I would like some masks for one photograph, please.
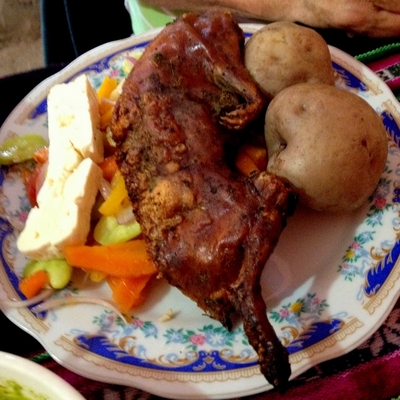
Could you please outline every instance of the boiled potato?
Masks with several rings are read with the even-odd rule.
[[[294,84],[304,82],[334,84],[334,71],[328,46],[322,36],[312,29],[287,21],[281,21],[272,23],[258,30],[248,41],[245,46],[245,65],[266,96],[272,98],[283,89]]]
[[[367,102],[354,94],[330,85],[304,83],[291,86],[283,90],[272,100],[267,109],[265,121],[265,134],[269,158],[267,170],[288,180],[298,190],[300,203],[316,210],[331,212],[339,212],[355,210],[365,203],[375,190],[385,166],[388,152],[388,137],[381,119]]]

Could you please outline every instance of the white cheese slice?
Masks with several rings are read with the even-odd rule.
[[[76,245],[85,244],[90,228],[91,211],[99,188],[98,184],[102,175],[101,169],[89,158],[85,158],[78,166],[66,179],[64,187],[64,196],[57,196],[31,209],[24,228],[17,240],[18,249],[30,259],[40,259],[63,258],[63,249],[68,245]]]
[[[47,259],[63,257],[63,249],[68,245],[75,245],[84,244],[90,229],[90,222],[91,212],[98,190],[102,173],[100,168],[96,163],[102,161],[104,153],[102,135],[99,129],[98,97],[84,74],[71,83],[56,85],[50,90],[48,98],[49,158],[46,177],[37,197],[38,206],[31,209],[24,228],[17,240],[17,248],[30,259]]]
[[[89,157],[96,163],[102,162],[104,153],[102,134],[99,129],[100,122],[98,97],[96,92],[93,88],[85,75],[81,75],[76,80],[69,83],[56,85],[51,88],[47,99],[48,111],[49,157],[49,164],[43,188],[38,195],[38,203],[49,197],[62,195],[59,190],[63,191],[63,183],[68,175],[76,168],[83,159]]]

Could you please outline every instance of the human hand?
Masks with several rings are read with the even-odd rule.
[[[350,35],[359,34],[374,37],[394,37],[400,35],[400,0],[337,0],[333,2],[330,0],[303,0],[290,15],[290,19],[318,28],[337,28],[345,31]]]
[[[302,23],[315,28],[334,28],[346,31],[350,35],[359,34],[374,37],[393,37],[400,36],[400,0],[394,0],[264,0],[141,0],[145,4],[168,8],[173,11],[202,11],[214,7],[222,7],[232,11],[235,15],[269,22],[284,20]]]

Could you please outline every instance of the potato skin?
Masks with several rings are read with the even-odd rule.
[[[267,110],[265,122],[265,134],[269,158],[267,170],[288,180],[297,189],[301,203],[315,210],[331,212],[353,211],[365,203],[375,190],[385,166],[388,152],[388,137],[381,119],[367,102],[353,93],[329,85],[305,83],[292,86],[281,91],[271,102]]]
[[[244,56],[245,65],[268,99],[272,98],[283,89],[294,84],[304,82],[334,84],[334,71],[328,46],[322,36],[313,29],[301,26],[289,21],[279,21],[267,25],[253,34],[246,44]]]

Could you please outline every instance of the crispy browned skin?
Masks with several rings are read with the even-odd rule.
[[[123,92],[116,106],[111,129],[118,146],[117,157],[136,215],[148,244],[149,253],[162,277],[192,299],[209,315],[231,330],[233,313],[237,312],[242,318],[248,339],[257,352],[262,372],[270,383],[281,388],[285,386],[290,375],[290,367],[286,350],[279,341],[266,316],[266,306],[261,294],[260,276],[266,262],[277,242],[286,220],[290,191],[280,179],[264,172],[247,179],[235,171],[228,156],[234,150],[238,136],[245,137],[246,131],[241,130],[259,115],[264,106],[263,100],[242,62],[243,33],[228,13],[210,12],[202,15],[187,14],[165,28],[148,47],[124,84]]]

